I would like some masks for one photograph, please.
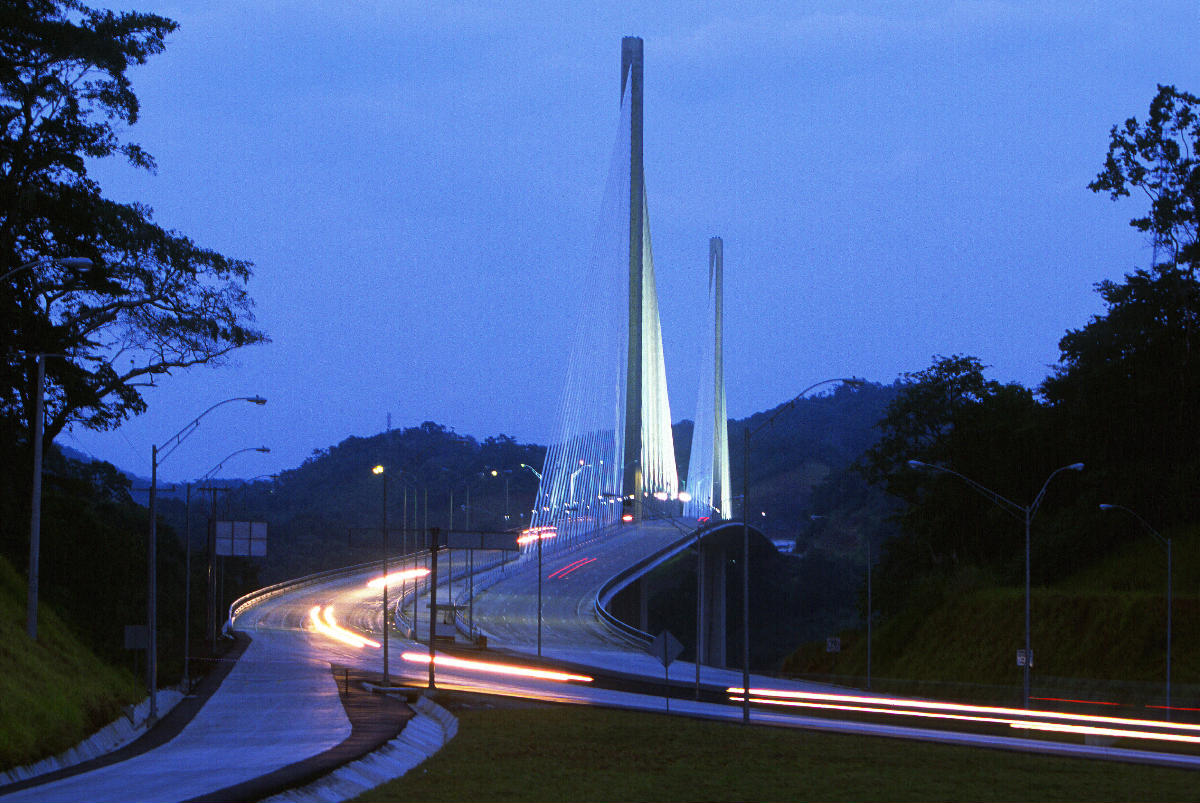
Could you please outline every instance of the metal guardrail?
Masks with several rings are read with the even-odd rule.
[[[699,539],[707,528],[700,528],[671,543],[613,576],[600,588],[593,602],[593,607],[598,620],[615,633],[643,649],[648,648],[654,640],[654,636],[628,624],[611,613],[607,607],[612,598],[635,578],[645,572],[647,568],[665,556],[676,552],[690,543]]]
[[[600,588],[593,603],[595,613],[599,621],[610,628],[615,634],[633,642],[637,646],[646,648],[653,642],[654,636],[630,625],[612,614],[607,608],[612,598],[635,579],[659,562],[665,557],[679,551],[690,543],[699,542],[707,533],[730,526],[734,520],[719,520],[707,524],[687,534],[615,575]]]
[[[234,620],[249,607],[290,591],[327,581],[338,577],[351,575],[379,565],[379,561],[370,561],[363,563],[324,571],[274,584],[249,593],[237,599],[230,605],[228,617],[222,629],[223,634],[231,630]],[[411,557],[416,558],[424,552],[413,553]]]

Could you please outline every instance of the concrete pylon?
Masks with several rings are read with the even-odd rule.
[[[712,504],[719,512],[718,517],[722,519],[732,519],[732,492],[731,488],[726,399],[723,363],[723,239],[713,236],[710,240],[710,281],[715,298],[714,347],[714,371],[713,376],[714,390],[712,492]]]
[[[643,428],[642,424],[644,241],[644,202],[645,196],[643,158],[643,40],[637,37],[625,37],[622,41],[621,68],[622,99],[629,88],[631,131],[630,136],[628,335],[626,373],[622,495],[626,499],[632,499],[634,519],[642,519],[643,469],[641,464]]]

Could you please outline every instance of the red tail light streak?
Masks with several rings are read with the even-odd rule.
[[[456,658],[444,655],[437,655],[434,661],[436,668],[447,668],[511,676],[564,682],[573,681],[585,683],[593,682],[593,678],[589,676],[525,666]],[[430,659],[427,653],[406,651],[400,656],[404,660],[428,665]]]
[[[429,574],[430,570],[426,568],[416,568],[390,573],[385,577],[381,576],[372,579],[367,583],[367,587],[372,588],[379,588],[385,585],[392,586],[405,581],[423,577]]]
[[[1007,725],[1013,728],[1076,734],[1200,744],[1200,725],[1174,723],[1163,721],[961,704],[900,698],[847,695],[773,689],[751,689],[750,702],[777,706],[835,710],[909,717],[960,720]],[[744,693],[742,687],[731,687],[726,690],[731,701],[742,702]]]
[[[310,611],[309,617],[312,627],[323,635],[354,647],[370,646],[374,648],[379,648],[380,644],[374,640],[361,636],[338,625],[333,616],[332,606],[325,606],[323,610],[321,606],[314,606]]]
[[[547,576],[547,579],[561,579],[566,577],[575,571],[597,560],[596,558],[581,558],[564,566]]]

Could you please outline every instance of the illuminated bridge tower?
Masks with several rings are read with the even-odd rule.
[[[636,519],[677,509],[678,486],[643,164],[643,43],[639,37],[622,39],[620,119],[590,263],[575,292],[562,301],[573,306],[579,318],[555,431],[546,455],[532,524],[555,534],[543,548],[560,548],[618,520],[624,512]]]
[[[622,39],[622,98],[628,90],[629,114],[629,234],[628,321],[622,473],[622,493],[627,511],[640,520],[648,497],[675,498],[678,488],[658,303],[654,274],[643,160],[643,41],[635,36]]]
[[[723,240],[719,237],[711,237],[709,245],[709,319],[713,324],[711,336],[705,339],[692,446],[686,485],[691,497],[684,510],[690,516],[728,519],[732,517],[732,505],[726,400],[723,364]]]

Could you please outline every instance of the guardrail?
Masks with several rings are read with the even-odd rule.
[[[237,599],[230,605],[228,617],[222,629],[223,633],[228,633],[238,615],[253,605],[267,600],[284,593],[340,577],[347,576],[378,566],[380,562],[376,560],[350,566],[327,570],[298,578],[280,582],[249,593]],[[405,557],[413,560],[425,553],[417,552]]]
[[[710,527],[704,527],[687,534],[623,570],[612,577],[600,588],[593,602],[593,606],[597,619],[615,633],[643,649],[648,648],[654,640],[654,636],[628,624],[611,613],[607,608],[613,597],[650,567],[702,537]]]
[[[698,542],[709,532],[730,526],[730,520],[721,520],[707,524],[693,531],[625,569],[612,577],[598,591],[593,605],[597,619],[616,634],[643,648],[649,647],[655,636],[630,625],[612,614],[607,608],[613,597],[639,576],[667,557],[676,553],[693,542]]]

